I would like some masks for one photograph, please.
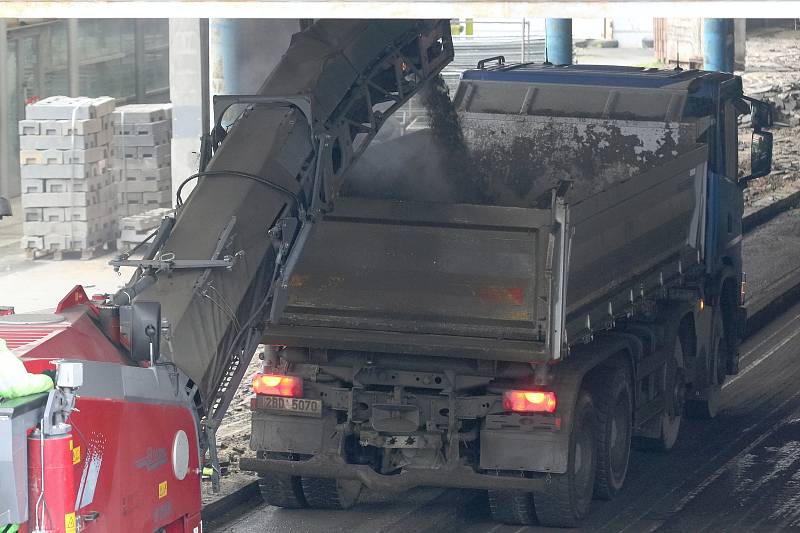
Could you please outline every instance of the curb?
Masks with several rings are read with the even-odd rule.
[[[247,503],[260,504],[262,500],[258,485],[258,481],[253,481],[218,499],[202,507],[201,515],[204,522],[209,522],[218,519],[234,509]]]
[[[753,334],[768,324],[775,318],[795,304],[800,300],[800,267],[781,277],[769,287],[774,287],[773,297],[763,297],[755,300],[746,306],[748,313],[744,334],[745,338]]]
[[[742,220],[742,233],[747,233],[771,220],[780,214],[792,208],[800,206],[800,190],[784,198],[766,206],[743,217]]]

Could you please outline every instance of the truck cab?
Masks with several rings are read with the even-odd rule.
[[[263,370],[253,380],[251,447],[258,457],[242,460],[241,467],[259,472],[262,493],[268,503],[285,507],[345,508],[356,503],[360,489],[399,490],[422,485],[487,490],[494,518],[506,523],[576,526],[589,511],[592,497],[613,498],[625,483],[632,441],[666,452],[675,445],[683,416],[714,417],[723,381],[738,370],[738,347],[743,325],[741,247],[742,191],[748,181],[769,172],[771,161],[770,108],[744,96],[740,77],[716,72],[601,66],[508,65],[496,58],[464,73],[450,109],[432,110],[432,129],[373,144],[347,176],[342,196],[314,229],[289,284],[287,305],[281,320],[265,325]],[[751,172],[738,169],[738,119],[750,114],[754,137]]]

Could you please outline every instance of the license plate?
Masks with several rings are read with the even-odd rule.
[[[322,411],[322,406],[320,400],[298,398],[292,398],[273,396],[257,396],[257,407],[263,410],[307,416],[321,417]]]

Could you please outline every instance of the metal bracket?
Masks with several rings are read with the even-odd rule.
[[[174,270],[191,269],[207,269],[195,284],[195,289],[201,287],[207,279],[211,269],[220,268],[232,269],[236,261],[244,252],[238,252],[232,255],[220,256],[228,242],[236,221],[235,215],[220,233],[216,247],[211,259],[200,260],[190,259],[175,259],[174,254],[170,252],[162,254],[156,259],[143,259],[133,260],[122,257],[109,261],[109,265],[117,269],[121,267],[135,267],[145,270],[150,269],[168,274]]]
[[[282,221],[282,225],[280,233],[280,241],[276,263],[280,264],[285,254],[285,263],[280,267],[275,283],[273,297],[269,317],[269,323],[274,324],[278,321],[288,301],[288,295],[289,281],[292,275],[313,227],[317,216],[325,205],[320,198],[320,191],[324,190],[326,176],[325,165],[329,158],[332,146],[330,134],[323,134],[319,136],[314,179],[312,186],[311,201],[305,214],[300,214],[291,232],[291,239],[287,239],[286,226],[291,223],[291,219]]]

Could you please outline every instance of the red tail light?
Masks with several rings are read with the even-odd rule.
[[[0,306],[0,316],[7,316],[14,315],[15,311],[14,307],[8,306]]]
[[[503,395],[503,405],[505,410],[517,412],[530,412],[551,413],[555,412],[557,405],[557,400],[555,392],[541,391],[525,391],[514,390],[510,391],[505,391]]]
[[[297,377],[273,374],[265,374],[257,373],[252,380],[252,386],[253,392],[257,394],[287,397],[302,397],[302,380]]]

